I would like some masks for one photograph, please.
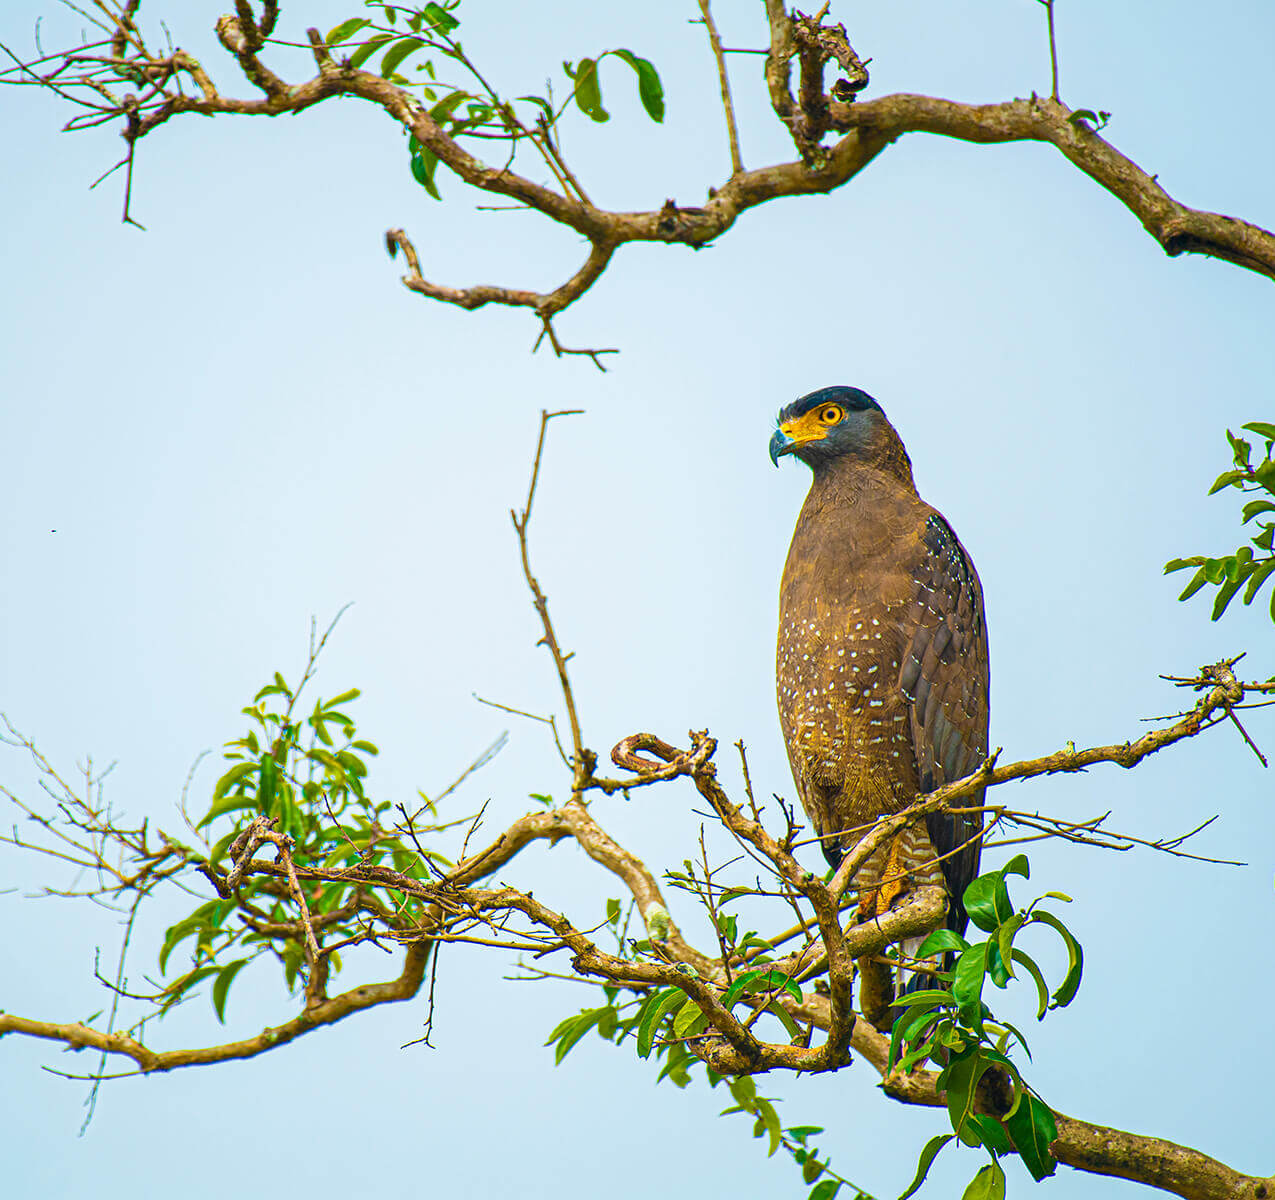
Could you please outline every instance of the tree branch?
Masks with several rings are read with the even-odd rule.
[[[130,148],[155,129],[182,114],[264,116],[296,113],[336,96],[352,96],[377,106],[471,187],[515,202],[579,233],[591,243],[586,261],[569,279],[547,293],[495,285],[455,288],[428,281],[403,230],[386,235],[392,251],[402,249],[410,267],[403,284],[422,295],[471,310],[492,302],[530,308],[545,322],[581,298],[601,276],[620,244],[645,241],[700,247],[723,235],[747,209],[785,197],[829,193],[844,185],[904,133],[925,132],[982,145],[1019,141],[1047,142],[1128,208],[1169,255],[1204,253],[1275,279],[1275,235],[1248,222],[1182,204],[1053,95],[977,106],[922,95],[896,94],[865,102],[854,100],[868,76],[841,26],[825,26],[822,17],[790,16],[782,0],[765,0],[770,39],[765,71],[772,109],[789,128],[803,160],[744,171],[723,56],[706,0],[700,2],[715,53],[732,148],[732,173],[700,207],[684,207],[669,199],[658,211],[607,211],[592,204],[579,184],[560,193],[517,174],[511,162],[496,168],[476,157],[443,128],[408,88],[334,60],[316,29],[307,32],[319,71],[312,79],[291,86],[262,63],[263,32],[277,16],[269,4],[256,22],[246,1],[218,23],[218,36],[244,75],[263,95],[253,100],[222,96],[204,67],[181,51],[160,57],[147,52],[128,12],[118,14],[110,55],[97,43],[0,73],[4,81],[47,87],[90,108],[71,128],[122,118]],[[141,97],[116,95],[101,79],[130,83],[136,76],[148,82]],[[802,62],[801,104],[792,98],[791,58]],[[841,75],[825,95],[821,74],[825,63],[835,62]],[[198,86],[198,94],[186,95],[173,83],[184,74]],[[515,148],[525,129],[503,124]],[[843,135],[830,146],[821,145],[826,130]],[[59,59],[59,65],[42,73],[35,66]],[[584,350],[597,365],[602,351]],[[75,89],[93,96],[79,101]]]
[[[268,1028],[252,1038],[208,1047],[154,1052],[127,1034],[104,1033],[77,1022],[64,1024],[34,1020],[0,1012],[0,1037],[13,1032],[61,1042],[74,1049],[92,1048],[133,1059],[145,1074],[246,1058],[277,1048],[316,1028],[333,1023],[363,1009],[412,998],[420,988],[431,947],[427,941],[409,945],[400,977],[385,983],[362,985],[316,1004],[282,1025]]]
[[[703,22],[707,30],[717,67],[722,103],[727,126],[732,170],[732,177],[740,173],[743,169],[736,116],[731,93],[728,72],[719,32],[712,17],[709,0],[698,0]]]

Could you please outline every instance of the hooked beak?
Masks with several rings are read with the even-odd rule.
[[[769,442],[769,455],[776,469],[779,465],[779,458],[783,455],[791,453],[799,444],[781,429],[777,429]]]

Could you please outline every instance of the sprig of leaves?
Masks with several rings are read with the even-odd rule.
[[[349,68],[366,69],[379,54],[379,76],[401,87],[419,89],[433,120],[452,140],[468,136],[511,141],[515,146],[528,135],[528,124],[547,134],[561,117],[566,105],[556,109],[545,96],[528,95],[509,101],[501,98],[469,59],[455,36],[461,22],[457,12],[460,0],[409,7],[378,0],[365,0],[365,7],[374,10],[380,18],[357,17],[344,20],[328,32],[325,43],[342,55]],[[627,64],[636,76],[639,100],[649,117],[657,123],[664,121],[665,99],[662,81],[653,62],[621,47],[563,65],[571,83],[571,96],[577,108],[595,122],[606,123],[611,117],[602,104],[599,65],[609,56]],[[413,136],[409,143],[409,165],[413,177],[435,201],[442,198],[436,182],[438,155]],[[475,81],[472,90],[439,80],[436,57],[457,64]],[[531,121],[520,120],[514,109],[517,104],[531,105]],[[411,60],[420,79],[412,80],[403,74]]]
[[[759,1095],[750,1076],[727,1080],[706,1066],[686,1045],[708,1031],[708,1020],[698,1004],[679,987],[655,988],[624,1002],[618,988],[603,987],[606,1005],[584,1009],[560,1022],[551,1032],[545,1046],[554,1046],[555,1066],[593,1029],[604,1040],[619,1044],[632,1037],[638,1057],[660,1061],[657,1083],[667,1078],[681,1089],[691,1084],[692,1072],[700,1068],[712,1088],[726,1081],[735,1103],[720,1115],[744,1114],[753,1118],[753,1137],[767,1139],[768,1157],[784,1149],[800,1169],[804,1183],[814,1185],[807,1200],[874,1200],[868,1193],[836,1172],[812,1141],[823,1127],[804,1125],[785,1127],[780,1119],[774,1098]],[[804,1035],[777,1000],[782,993],[799,1002],[804,998],[800,986],[786,974],[770,966],[773,946],[751,930],[740,936],[735,914],[721,914],[722,905],[749,893],[742,888],[733,895],[726,892],[716,904],[718,929],[731,957],[749,952],[749,968],[737,973],[719,998],[728,1010],[750,998],[749,1009],[755,1012],[759,999],[766,1013],[777,1019],[791,1038]],[[626,956],[637,957],[652,954],[648,940],[633,940],[621,949]],[[693,863],[686,861],[686,875],[668,873],[689,890],[698,891]],[[607,901],[607,922],[620,931],[621,905],[617,898]]]
[[[1025,1036],[1013,1025],[995,1018],[983,998],[986,983],[1005,989],[1019,966],[1035,985],[1039,1003],[1037,1017],[1041,1021],[1050,1009],[1067,1006],[1078,992],[1083,970],[1083,954],[1078,942],[1057,915],[1039,906],[1044,898],[1070,902],[1063,893],[1048,892],[1023,910],[1014,909],[1006,882],[1009,874],[1029,878],[1027,857],[1018,854],[1000,869],[976,877],[963,896],[972,923],[989,937],[974,944],[949,929],[937,930],[923,941],[917,957],[954,954],[953,969],[935,972],[935,986],[908,994],[894,1003],[903,1010],[892,1027],[890,1068],[906,1071],[929,1058],[943,1063],[936,1085],[945,1092],[952,1133],[932,1138],[922,1150],[915,1180],[899,1200],[905,1200],[921,1187],[937,1154],[953,1140],[986,1150],[992,1160],[980,1169],[964,1195],[970,1198],[1005,1196],[1005,1175],[998,1158],[1016,1151],[1036,1181],[1053,1174],[1057,1166],[1048,1148],[1058,1133],[1052,1110],[1025,1081],[1008,1053],[1011,1037],[1031,1057]],[[1057,932],[1068,952],[1068,969],[1052,994],[1036,961],[1014,943],[1021,931],[1039,923]],[[975,1110],[979,1085],[988,1072],[1000,1072],[1014,1094],[1007,1113],[1000,1119]]]
[[[1193,566],[1198,569],[1179,597],[1184,602],[1208,584],[1217,588],[1211,619],[1218,620],[1243,588],[1243,603],[1248,606],[1275,572],[1275,522],[1270,518],[1275,512],[1275,463],[1272,459],[1272,450],[1275,445],[1275,424],[1255,421],[1242,426],[1243,430],[1256,434],[1265,441],[1263,459],[1254,466],[1252,462],[1253,446],[1248,440],[1226,431],[1233,458],[1233,467],[1219,475],[1209,490],[1209,495],[1228,489],[1260,494],[1245,504],[1242,511],[1242,526],[1255,521],[1258,532],[1250,537],[1250,544],[1242,545],[1233,554],[1213,557],[1199,555],[1169,560],[1163,570],[1167,574]],[[1270,614],[1275,622],[1275,589],[1272,588]]]
[[[585,57],[575,64],[568,61],[563,63],[564,71],[573,83],[573,95],[579,109],[597,123],[605,123],[611,118],[602,103],[599,73],[600,64],[606,57],[614,57],[628,64],[636,74],[640,101],[648,116],[656,123],[662,123],[665,115],[665,103],[663,85],[657,70],[651,62],[626,49],[606,50],[595,58]]]

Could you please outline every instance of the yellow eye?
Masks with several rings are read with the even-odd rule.
[[[844,414],[841,407],[835,404],[826,406],[819,414],[819,419],[822,423],[830,425],[838,423],[842,419]]]

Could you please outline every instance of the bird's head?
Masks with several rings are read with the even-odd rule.
[[[877,402],[861,389],[843,386],[821,388],[804,396],[783,408],[778,415],[778,428],[769,443],[769,455],[777,468],[781,455],[793,454],[815,470],[835,459],[847,456],[874,458],[884,437],[897,442],[897,437]]]

